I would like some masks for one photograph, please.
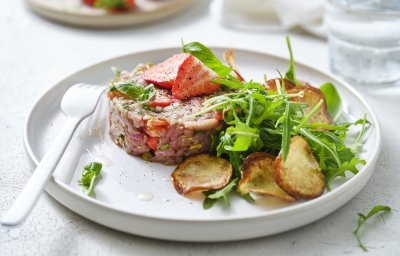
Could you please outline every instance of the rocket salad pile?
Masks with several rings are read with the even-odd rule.
[[[366,128],[369,124],[365,117],[352,123],[333,123],[340,116],[341,106],[341,99],[333,84],[327,82],[317,89],[297,79],[294,60],[289,39],[287,39],[290,56],[289,68],[283,76],[278,70],[278,77],[263,82],[245,81],[236,69],[232,53],[224,54],[229,66],[224,65],[208,48],[197,42],[183,44],[183,52],[190,53],[219,75],[213,82],[221,85],[227,93],[209,98],[203,104],[203,109],[197,115],[213,111],[221,114],[225,127],[213,140],[212,154],[219,158],[226,158],[234,169],[231,175],[228,170],[225,174],[229,181],[218,189],[203,190],[208,187],[200,184],[192,184],[193,188],[181,189],[188,186],[182,178],[191,174],[184,171],[189,165],[197,165],[201,157],[195,161],[181,164],[172,176],[176,190],[182,194],[202,189],[205,196],[204,208],[210,208],[218,199],[222,199],[229,205],[229,193],[235,191],[248,200],[252,200],[250,194],[272,195],[292,201],[296,199],[309,199],[320,195],[325,187],[329,189],[331,181],[338,177],[344,177],[347,171],[357,174],[359,165],[366,162],[357,156],[356,147],[346,146],[345,139],[350,126],[360,126],[360,132],[353,144],[358,146]],[[201,174],[197,173],[191,178],[199,180]],[[301,188],[306,183],[311,183],[310,188]],[[273,176],[278,186],[270,183]],[[315,176],[314,180],[306,180],[310,175]],[[256,165],[261,166],[261,170],[254,170]],[[266,153],[254,156],[255,152]],[[290,166],[293,162],[300,166]],[[215,178],[211,173],[209,180]]]

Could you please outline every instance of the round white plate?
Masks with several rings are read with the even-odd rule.
[[[105,95],[95,113],[81,124],[65,153],[46,189],[51,196],[71,210],[97,223],[122,231],[143,236],[163,239],[185,241],[225,241],[251,238],[274,234],[299,227],[320,219],[340,207],[356,195],[369,179],[374,169],[381,145],[379,125],[376,117],[363,99],[351,88],[340,80],[297,62],[297,75],[301,79],[317,86],[329,80],[334,83],[347,105],[348,115],[362,117],[366,112],[368,120],[373,122],[364,141],[365,145],[362,157],[368,162],[355,177],[338,181],[332,190],[313,200],[292,203],[288,203],[272,198],[266,198],[251,204],[233,195],[231,208],[227,208],[221,203],[208,210],[203,210],[201,197],[185,198],[176,193],[170,180],[170,175],[174,167],[144,161],[140,158],[128,155],[110,140],[107,129],[107,101]],[[84,69],[68,77],[51,88],[37,101],[30,113],[26,123],[24,138],[27,155],[33,166],[40,160],[66,120],[60,110],[61,99],[67,88],[76,83],[82,82],[106,85],[113,75],[109,67],[114,66],[130,70],[141,62],[151,61],[157,63],[180,51],[179,48],[141,52],[115,58]],[[235,49],[237,65],[244,76],[261,81],[265,72],[270,77],[275,76],[277,69],[285,71],[289,60],[264,53]],[[104,162],[103,177],[95,188],[97,198],[91,198],[85,195],[77,182],[83,166],[94,160]],[[214,48],[216,56],[222,56],[224,49]],[[141,195],[151,196],[150,200],[140,200]]]
[[[133,25],[137,25],[161,19],[172,15],[184,9],[190,5],[193,0],[135,0],[136,8],[128,12],[120,13],[110,13],[102,9],[92,8],[81,3],[81,0],[26,0],[29,6],[37,13],[47,18],[60,22],[72,25],[103,28],[108,27],[112,27]]]

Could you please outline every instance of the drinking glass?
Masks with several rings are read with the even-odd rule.
[[[330,61],[330,67],[333,72],[343,77],[348,81],[363,85],[396,86],[400,86],[400,0],[326,0],[325,11],[325,22],[328,34],[328,38]]]

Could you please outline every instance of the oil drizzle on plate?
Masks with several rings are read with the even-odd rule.
[[[140,193],[138,196],[138,199],[142,201],[151,201],[153,198],[153,194],[148,192],[142,192],[144,193]]]

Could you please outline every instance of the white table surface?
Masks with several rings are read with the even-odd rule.
[[[284,34],[270,34],[263,32],[245,32],[230,30],[219,25],[208,13],[209,1],[199,1],[189,10],[161,22],[135,28],[112,30],[94,30],[71,27],[51,22],[32,13],[23,1],[8,1],[0,10],[0,94],[3,98],[0,102],[0,206],[0,214],[4,214],[31,174],[23,148],[23,126],[31,105],[42,92],[69,74],[96,62],[126,53],[168,46],[179,46],[181,37],[186,41],[197,40],[209,45],[239,47],[287,55]],[[65,208],[46,194],[42,195],[37,206],[24,224],[13,228],[0,226],[0,255],[278,255],[360,255],[364,253],[359,249],[352,233],[357,221],[357,212],[365,213],[376,204],[386,204],[400,210],[400,131],[400,92],[391,93],[361,90],[378,115],[382,126],[383,146],[373,177],[361,192],[347,204],[328,216],[310,225],[282,234],[245,241],[222,243],[183,243],[155,240],[126,234],[106,228],[85,219]],[[400,255],[400,213],[395,211],[384,218],[384,222],[379,218],[367,225],[362,235],[369,249],[368,255]],[[290,33],[296,59],[324,70],[328,70],[328,56],[326,42],[303,34]]]

